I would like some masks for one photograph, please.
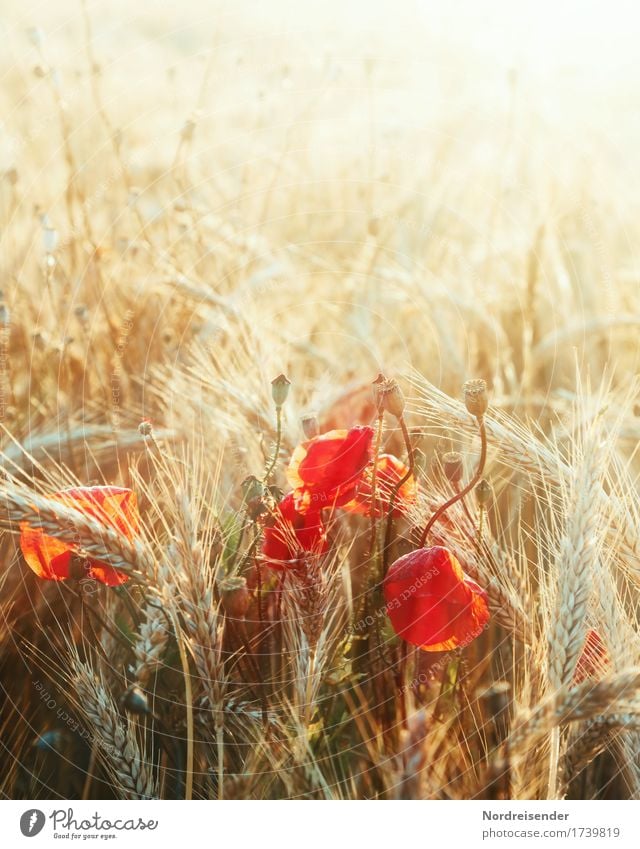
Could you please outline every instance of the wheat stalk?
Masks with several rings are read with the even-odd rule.
[[[117,787],[124,799],[148,799],[157,797],[155,781],[135,739],[133,726],[130,720],[123,721],[119,715],[114,702],[103,683],[88,665],[75,658],[70,680],[75,690],[75,696],[79,708],[86,717],[106,765],[113,776]]]

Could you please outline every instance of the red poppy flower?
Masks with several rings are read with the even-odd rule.
[[[107,486],[69,488],[55,493],[51,500],[76,509],[97,520],[107,527],[115,529],[130,540],[136,533],[139,521],[136,494],[129,489]],[[80,547],[73,544],[48,535],[38,528],[32,528],[26,521],[20,524],[20,547],[28,565],[41,578],[60,581],[72,577],[73,557]],[[84,564],[87,576],[97,580],[109,586],[116,586],[127,581],[128,577],[107,564],[88,558]]]
[[[326,432],[296,447],[287,470],[287,477],[295,492],[296,509],[302,512],[346,504],[354,498],[362,473],[371,459],[371,447],[373,436],[373,429],[367,426],[357,426],[347,430],[335,430]]]
[[[436,546],[426,549],[419,549],[401,557],[392,564],[384,580],[383,589],[389,617],[396,633],[406,641],[426,651],[444,651],[468,644],[482,632],[490,617],[486,592],[464,574],[458,561],[448,549]]]
[[[297,560],[306,552],[318,555],[326,552],[328,544],[320,512],[311,510],[301,513],[296,510],[294,494],[290,492],[277,506],[267,521],[262,548],[262,553],[269,566],[274,569],[283,569],[293,561]]]
[[[378,456],[376,479],[376,513],[378,517],[387,512],[389,503],[396,486],[409,470],[405,464],[393,455],[389,454],[382,454]],[[363,474],[354,499],[342,506],[346,511],[368,515],[371,509],[373,467],[372,463]],[[415,478],[411,474],[402,485],[395,497],[393,515],[397,517],[405,513],[409,505],[415,503],[417,490]]]
[[[591,628],[587,633],[584,645],[576,666],[573,681],[575,685],[582,683],[589,679],[597,679],[602,678],[610,662],[609,656],[606,648],[598,632]]]

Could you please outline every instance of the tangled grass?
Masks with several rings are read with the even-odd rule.
[[[522,80],[493,80],[500,104],[478,92],[474,114],[445,94],[456,85],[456,73],[423,81],[438,107],[410,122],[407,109],[416,99],[392,54],[355,52],[348,38],[306,63],[302,44],[265,30],[265,20],[221,16],[207,52],[127,31],[122,53],[116,50],[118,30],[103,36],[97,11],[84,1],[56,30],[12,35],[14,61],[2,70],[7,155],[1,189],[0,407],[3,475],[0,484],[0,739],[3,751],[0,792],[6,798],[640,798],[640,518],[637,477],[640,293],[635,245],[639,218],[624,186],[625,169],[610,161],[603,136],[589,135],[592,149],[565,148],[563,132],[588,126],[564,90],[565,122],[554,125]],[[373,570],[369,516],[332,516],[329,553],[281,576],[260,563],[261,527],[248,513],[240,483],[275,463],[271,483],[286,491],[285,466],[303,436],[299,420],[313,410],[322,431],[373,422],[371,382],[379,370],[398,378],[404,390],[420,493],[408,516],[395,522],[389,557],[410,551],[432,512],[453,494],[442,464],[446,452],[461,452],[467,481],[478,463],[476,427],[459,395],[463,380],[482,376],[490,387],[487,478],[493,489],[485,512],[471,495],[432,527],[430,542],[447,546],[489,596],[490,627],[468,646],[444,654],[409,650],[391,630]],[[24,564],[16,538],[24,520],[131,576],[115,590],[90,581],[41,582]],[[132,541],[50,496],[63,487],[94,482],[132,487],[141,505],[141,529]],[[597,631],[607,649],[607,665],[583,681],[575,676],[589,631]],[[282,371],[292,380],[278,435],[270,381]],[[385,417],[381,449],[406,457],[403,435],[393,415]],[[249,577],[249,609],[234,615],[225,581]],[[631,140],[622,102],[607,105]],[[407,36],[407,62],[420,58],[421,43]],[[237,31],[257,38],[254,51],[233,39]],[[595,155],[603,173],[587,168]]]

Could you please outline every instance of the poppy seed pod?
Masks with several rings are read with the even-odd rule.
[[[272,397],[276,407],[280,407],[285,403],[288,396],[291,383],[285,375],[281,373],[271,382],[272,390]]]
[[[490,502],[492,495],[492,487],[487,479],[483,478],[478,483],[475,489],[475,492],[478,503],[481,508],[485,508]]]
[[[442,459],[443,470],[446,477],[452,484],[456,484],[461,481],[463,474],[463,460],[461,454],[457,452],[447,452]]]
[[[232,576],[223,579],[220,584],[220,588],[223,608],[226,615],[231,618],[236,619],[243,619],[247,614],[250,604],[250,595],[247,586],[246,578],[239,576]]]
[[[463,393],[465,405],[469,413],[479,419],[483,417],[488,408],[488,402],[486,382],[482,379],[474,379],[465,382],[463,385]]]
[[[138,430],[141,436],[148,437],[152,435],[153,431],[153,427],[151,421],[147,419],[143,419],[138,426]]]
[[[143,690],[138,686],[134,684],[129,687],[123,694],[121,699],[122,707],[128,712],[137,715],[145,715],[150,712],[147,697]]]
[[[319,426],[317,417],[315,413],[309,413],[301,417],[301,423],[304,435],[306,439],[312,439],[319,435]]]
[[[403,393],[398,383],[395,379],[386,380],[380,391],[380,395],[382,408],[398,419],[403,417],[405,405],[405,401]]]

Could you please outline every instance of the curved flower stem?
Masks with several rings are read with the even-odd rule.
[[[424,547],[429,532],[437,520],[454,504],[460,500],[475,487],[482,477],[486,461],[487,449],[487,444],[486,429],[484,417],[477,419],[481,441],[481,453],[476,471],[469,483],[437,509],[426,524],[421,536],[419,546]]]
[[[267,484],[276,464],[279,455],[282,435],[282,406],[276,406],[276,440],[274,452],[271,460],[263,478],[263,483]]]
[[[402,487],[414,473],[415,465],[415,458],[414,451],[404,417],[402,416],[399,421],[408,457],[408,469],[404,476],[400,479],[394,487],[390,497],[387,518],[383,551],[383,578],[387,570],[393,523],[393,512],[396,498]]]

